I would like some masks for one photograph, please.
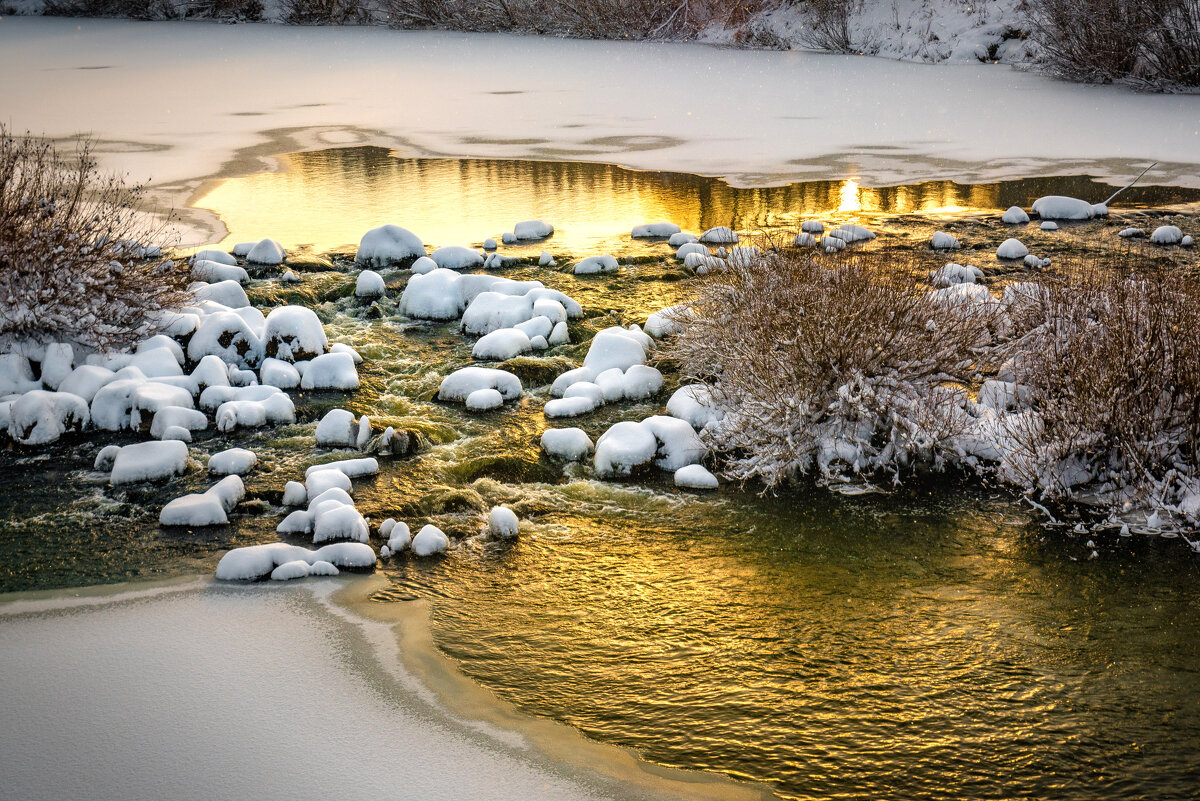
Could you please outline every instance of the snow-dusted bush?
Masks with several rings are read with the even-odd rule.
[[[693,316],[667,349],[686,375],[701,381],[724,415],[700,433],[708,447],[725,455],[724,474],[732,479],[759,479],[770,487],[799,474],[841,475],[856,472],[895,471],[914,462],[940,466],[960,423],[947,409],[958,402],[943,383],[969,375],[976,348],[987,344],[999,304],[945,303],[923,286],[913,265],[879,262],[883,257],[864,253],[828,266],[803,252],[770,253],[705,279],[689,309]]]
[[[1028,393],[1032,413],[1015,417],[1007,426],[1013,449],[1003,468],[1003,477],[1048,499],[1068,499],[1080,484],[1118,504],[1126,500],[1151,506],[1169,504],[1200,478],[1200,282],[1174,274],[1148,272],[1129,275],[1116,269],[1088,265],[1056,279],[1045,279],[1042,292],[1025,294],[1025,301],[1012,307],[1013,338],[1004,348],[1012,357],[1012,380]]]
[[[156,332],[158,313],[183,301],[184,274],[175,272],[169,262],[142,259],[143,250],[132,242],[151,243],[162,232],[140,210],[144,188],[126,184],[122,177],[99,172],[89,141],[83,141],[74,155],[61,152],[50,142],[30,137],[16,137],[0,124],[0,337],[75,342],[99,349],[123,345]]]

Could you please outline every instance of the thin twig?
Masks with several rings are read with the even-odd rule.
[[[1121,193],[1135,185],[1147,172],[1159,163],[1156,161],[1141,172],[1132,182],[1118,190],[1100,205],[1106,206]]]

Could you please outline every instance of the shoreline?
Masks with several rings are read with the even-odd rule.
[[[71,621],[112,643],[113,653],[90,651],[87,663],[101,685],[111,658],[129,683],[152,683],[156,675],[139,676],[144,667],[120,645],[123,638],[155,634],[153,622],[143,629],[142,619],[167,613],[172,626],[182,631],[220,629],[228,640],[215,649],[232,655],[262,635],[261,619],[268,614],[284,634],[298,620],[321,641],[343,643],[329,652],[329,667],[340,672],[349,687],[371,686],[383,699],[379,710],[432,735],[428,746],[447,751],[464,748],[463,740],[491,755],[491,764],[472,764],[473,770],[504,775],[508,791],[516,791],[524,770],[544,789],[560,783],[552,797],[667,799],[763,799],[776,797],[765,787],[735,781],[719,775],[673,769],[645,762],[626,749],[591,741],[567,725],[526,715],[467,677],[434,645],[427,602],[384,604],[369,600],[387,581],[377,574],[345,580],[287,585],[229,586],[193,576],[170,580],[0,595],[0,636],[11,644],[1,661],[55,660],[63,621]],[[46,723],[22,716],[17,697],[37,698],[42,677],[70,669],[70,659],[35,670],[14,670],[8,688],[12,723],[4,736],[14,743],[1,750],[0,767],[11,778],[29,765],[7,764],[19,739],[35,742]],[[174,667],[170,681],[188,689],[191,704],[213,705],[205,714],[237,716],[234,698],[205,697],[199,673],[205,666],[176,662],[175,648],[189,649],[183,634],[180,643],[159,640],[155,646]],[[235,683],[254,684],[254,668],[282,674],[310,675],[319,669],[312,652],[300,645],[266,666],[239,663],[223,677]],[[120,797],[125,787],[104,785],[104,771],[88,764],[72,766],[72,757],[57,753],[53,784],[79,780],[95,798]],[[102,720],[108,709],[102,708],[75,724],[81,727],[111,725],[118,741],[122,724],[154,730],[158,715],[173,717],[173,709],[130,710],[131,720]],[[324,729],[318,715],[298,718],[305,737],[323,743],[345,734]],[[56,709],[42,698],[36,707],[46,720],[69,719],[79,706]],[[55,645],[22,654],[20,641],[32,629]],[[175,744],[194,749],[186,724],[177,733],[178,744],[168,740],[153,747],[169,752]],[[232,614],[209,620],[209,604],[229,610]],[[338,780],[345,797],[359,797],[354,787]],[[257,627],[238,626],[244,614],[259,622]],[[352,740],[371,741],[373,732],[357,732]],[[256,764],[240,763],[236,768],[254,775]],[[528,798],[527,791],[491,797]],[[325,687],[331,698],[350,691]],[[129,758],[120,744],[112,759]],[[97,707],[106,707],[107,695],[97,695]],[[170,780],[170,766],[155,781]],[[249,728],[271,724],[249,720]],[[277,742],[260,755],[268,759]],[[205,797],[235,797],[233,792]],[[209,745],[220,748],[219,735]]]

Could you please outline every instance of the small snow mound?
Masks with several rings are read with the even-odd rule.
[[[667,244],[671,247],[677,248],[685,244],[697,242],[699,237],[690,233],[680,232],[671,235],[668,240]]]
[[[811,220],[807,220],[802,223],[801,228],[802,232],[813,234],[822,234],[824,231],[824,226],[821,221]]]
[[[584,366],[590,369],[596,374],[615,367],[623,371],[636,364],[644,364],[647,350],[651,342],[650,337],[639,330],[635,331],[614,326],[600,331],[594,336],[584,360]]]
[[[281,282],[286,283],[299,283],[301,279],[299,277],[296,273],[290,270],[286,270],[283,274],[280,279]]]
[[[489,533],[494,537],[501,539],[512,539],[517,537],[519,532],[519,522],[515,513],[506,507],[496,506],[489,513]]]
[[[1183,239],[1183,233],[1179,227],[1171,225],[1164,225],[1156,228],[1150,236],[1150,243],[1158,245],[1174,245],[1181,244]]]
[[[386,295],[386,288],[384,280],[380,274],[372,270],[367,269],[361,271],[357,277],[355,289],[355,296],[359,298],[377,298]]]
[[[1096,216],[1096,211],[1092,204],[1079,199],[1063,196],[1045,196],[1034,201],[1032,209],[1042,220],[1084,220],[1091,219]]]
[[[359,387],[359,379],[352,355],[342,352],[330,352],[318,356],[309,363],[303,374],[300,385],[302,389],[324,389],[351,390]]]
[[[958,249],[960,244],[956,237],[946,232],[938,231],[933,234],[930,244],[933,249],[938,250],[943,250]]]
[[[355,257],[356,263],[376,267],[386,267],[406,260],[425,256],[424,246],[419,237],[407,229],[393,225],[385,225],[368,231],[362,238]]]
[[[1146,236],[1144,229],[1136,227],[1130,227],[1121,230],[1118,235],[1123,238],[1138,238]]]
[[[1008,238],[997,248],[997,258],[1011,260],[1022,259],[1029,254],[1028,248],[1019,240],[1014,238]]]
[[[299,361],[312,359],[325,353],[328,348],[328,341],[319,318],[313,310],[303,306],[285,305],[274,309],[266,316],[263,337],[263,351],[266,356],[293,363]]]
[[[193,263],[189,274],[193,280],[208,283],[216,283],[231,280],[243,285],[250,284],[250,277],[244,268],[234,265],[229,265],[207,260],[200,260]]]
[[[594,465],[597,473],[600,477],[629,476],[633,469],[649,463],[653,460],[658,449],[658,441],[650,428],[638,422],[622,421],[613,425],[597,440],[595,452]]]
[[[589,413],[598,407],[594,398],[586,395],[576,395],[574,396],[555,399],[548,401],[544,408],[544,415],[550,419],[574,417]]]
[[[428,257],[440,268],[455,270],[461,270],[481,266],[484,262],[484,258],[476,250],[463,246],[451,245],[438,248]]]
[[[283,263],[286,256],[285,251],[279,243],[271,239],[263,239],[253,246],[245,257],[248,263],[269,266],[277,266]]]
[[[495,409],[500,407],[504,404],[504,399],[500,392],[495,389],[487,388],[472,391],[467,397],[465,401],[466,408],[475,411],[485,411]]]
[[[680,387],[667,402],[666,407],[668,414],[686,422],[695,429],[699,430],[721,419],[721,413],[713,404],[710,390],[703,384],[693,384]]]
[[[502,328],[491,332],[478,339],[472,348],[472,357],[477,360],[486,361],[504,361],[528,352],[532,349],[530,337],[522,330],[515,328]]]
[[[448,536],[439,528],[431,524],[423,527],[413,538],[410,545],[412,551],[416,556],[423,557],[429,556],[444,552],[449,546]]]
[[[541,445],[549,456],[569,461],[581,461],[585,458],[594,450],[594,445],[584,430],[577,428],[563,428],[561,429],[549,429],[544,432],[541,438]]]
[[[620,268],[616,258],[608,254],[586,257],[574,266],[574,274],[579,275],[595,274],[605,272],[615,272]]]
[[[482,244],[482,248],[486,251],[493,251],[497,249],[497,241],[493,238],[486,238]]]
[[[307,577],[311,571],[309,564],[303,560],[295,560],[285,563],[275,568],[270,574],[270,579],[276,581],[284,581]]]
[[[551,267],[556,265],[556,262],[552,255],[547,251],[542,251],[539,257],[538,265],[544,267]]]
[[[532,240],[543,239],[550,236],[555,231],[553,226],[541,220],[530,220],[517,223],[514,227],[513,234],[517,240]]]
[[[931,272],[930,279],[934,287],[941,288],[948,287],[956,284],[971,283],[976,283],[979,278],[983,277],[983,271],[974,266],[949,263],[939,269]]]
[[[20,396],[9,408],[8,434],[16,441],[25,445],[44,445],[55,441],[68,431],[81,431],[89,423],[91,416],[88,403],[81,397],[65,391],[50,391],[35,389]]]
[[[493,368],[465,367],[444,378],[440,385],[438,395],[438,400],[464,402],[469,395],[479,389],[496,389],[506,401],[514,400],[522,395],[522,386],[519,378],[510,372]]]
[[[677,487],[692,489],[716,489],[719,485],[718,479],[714,475],[701,465],[697,464],[692,464],[680,468],[674,472],[674,481]]]
[[[184,442],[169,440],[171,441],[151,441],[124,446],[117,452],[110,475],[110,483],[117,485],[158,480],[184,474],[187,468],[188,448]]]
[[[843,250],[847,247],[846,241],[831,234],[826,236],[821,240],[821,244],[827,254],[831,254]]]
[[[844,224],[830,233],[830,236],[838,238],[847,244],[851,244],[863,241],[873,240],[876,236],[873,232],[861,226],[850,224]]]
[[[220,496],[206,492],[178,497],[167,503],[160,512],[159,523],[163,526],[196,527],[194,528],[228,524],[228,515]]]
[[[675,254],[676,259],[685,261],[690,254],[696,254],[705,257],[712,255],[708,247],[700,242],[688,242],[679,246]]]
[[[1028,223],[1030,219],[1027,213],[1021,208],[1017,206],[1013,206],[1004,212],[1001,219],[1004,223],[1014,225]]]
[[[701,234],[698,241],[702,243],[723,244],[730,244],[738,242],[738,236],[732,229],[726,226],[711,227],[702,234]]]
[[[1040,226],[1041,230],[1050,232],[1057,231],[1059,227],[1057,223],[1052,220],[1044,220]]]
[[[210,474],[219,475],[243,475],[249,472],[257,463],[257,457],[254,452],[244,448],[235,447],[214,454],[209,460],[208,467]]]
[[[681,232],[680,226],[667,222],[645,224],[638,225],[633,228],[631,232],[631,238],[656,238],[669,237]]]
[[[792,243],[794,247],[815,247],[817,244],[817,239],[812,233],[802,232],[796,235]]]

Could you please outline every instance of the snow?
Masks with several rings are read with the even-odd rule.
[[[708,451],[690,424],[676,417],[659,415],[642,420],[641,425],[652,432],[658,443],[656,465],[662,469],[674,472],[684,466],[698,463]]]
[[[1119,236],[1123,238],[1131,238],[1144,237],[1145,233],[1144,229],[1136,227],[1131,227],[1120,230]]]
[[[386,295],[386,288],[384,280],[380,274],[372,270],[362,270],[356,279],[355,296],[359,298],[377,298]]]
[[[135,354],[141,354],[147,351],[162,349],[168,350],[176,360],[177,364],[182,366],[185,362],[185,355],[179,343],[171,337],[159,334],[138,342],[135,349]],[[138,363],[136,357],[130,362],[139,366],[145,373],[145,367]]]
[[[933,286],[940,288],[963,283],[976,283],[978,279],[983,277],[983,270],[970,265],[962,265],[955,263],[949,263],[930,273],[930,279]]]
[[[942,231],[938,231],[933,234],[930,244],[933,249],[938,250],[947,250],[960,248],[960,244],[957,238],[950,234]]]
[[[826,253],[834,253],[843,250],[847,247],[847,242],[838,237],[831,234],[824,237],[820,243],[823,247]]]
[[[493,251],[497,249],[497,241],[493,238],[486,238],[482,244],[482,248],[486,251]]]
[[[623,387],[625,400],[636,401],[648,398],[656,394],[663,388],[663,377],[658,369],[644,365],[632,365],[624,373]]]
[[[580,428],[563,428],[561,429],[548,429],[543,433],[540,441],[542,447],[549,456],[569,461],[581,461],[589,455],[594,449],[594,445],[586,433]]]
[[[1176,226],[1170,225],[1164,225],[1156,228],[1150,236],[1150,242],[1159,245],[1173,245],[1182,243],[1183,235],[1181,229]]]
[[[616,258],[607,254],[594,256],[586,257],[574,266],[574,274],[579,275],[595,274],[605,272],[615,272],[620,268]]]
[[[199,397],[198,404],[201,409],[214,411],[227,401],[264,401],[279,396],[288,397],[276,387],[259,385],[243,387],[237,387],[218,385],[212,385],[201,392]]]
[[[304,306],[286,305],[274,309],[266,315],[263,336],[263,355],[289,362],[311,359],[325,353],[329,346],[322,324],[314,311]]]
[[[452,245],[438,248],[430,255],[431,260],[440,268],[455,270],[460,270],[482,266],[484,259],[478,252],[469,247]]]
[[[519,522],[515,513],[507,507],[499,506],[490,509],[488,525],[490,535],[500,539],[512,539],[517,537],[519,532]]]
[[[283,263],[286,256],[285,251],[279,243],[271,239],[263,239],[253,246],[246,255],[246,261],[251,264],[270,266],[277,266]]]
[[[321,355],[310,361],[303,374],[300,385],[302,389],[326,389],[351,390],[359,387],[359,379],[352,356],[347,353],[339,353],[330,352]]]
[[[428,272],[415,274],[409,280],[402,294],[399,306],[400,313],[411,318],[421,319],[444,320],[456,319],[462,314],[464,303],[459,291],[459,273],[442,268],[436,268]]]
[[[544,338],[551,335],[554,325],[548,316],[537,315],[522,323],[518,323],[512,330],[516,330],[522,333],[529,338],[531,342],[536,337]],[[561,311],[561,304],[556,304],[565,319],[565,311]],[[551,301],[539,301],[542,303],[553,302]]]
[[[387,545],[392,552],[396,553],[408,549],[411,543],[412,535],[407,523],[389,518],[380,526],[380,535],[387,538]]]
[[[609,428],[596,442],[594,462],[596,473],[601,477],[628,476],[634,468],[650,463],[654,458],[658,448],[658,441],[650,428],[638,422],[628,421],[621,421]]]
[[[1049,220],[1045,220],[1040,225],[1040,229],[1048,232],[1057,231],[1059,227],[1055,221]]]
[[[34,389],[22,395],[12,403],[8,410],[8,434],[16,441],[25,445],[43,445],[56,441],[68,431],[80,431],[88,425],[90,418],[88,403],[81,397],[68,392]]]
[[[444,552],[449,546],[448,536],[439,528],[431,524],[423,527],[412,539],[410,547],[415,555],[421,557],[429,556]]]
[[[998,258],[1003,259],[1022,259],[1029,253],[1028,249],[1020,240],[1013,238],[1009,238],[1002,243],[998,248],[996,252]]]
[[[570,338],[567,322],[563,321],[555,324],[553,329],[547,340],[548,346],[556,346],[570,343]]]
[[[689,254],[697,254],[704,257],[711,255],[707,246],[699,242],[689,242],[680,245],[676,251],[675,258],[681,260],[686,260]]]
[[[485,411],[495,409],[500,407],[504,404],[504,399],[500,392],[494,389],[486,388],[476,390],[470,393],[467,397],[465,401],[466,408],[475,411]]]
[[[237,262],[235,258],[227,252],[216,249],[205,249],[199,251],[192,256],[191,259],[193,265],[197,262],[205,260],[228,266],[236,266]]]
[[[191,278],[195,281],[210,283],[217,283],[231,280],[243,285],[250,283],[250,277],[244,268],[236,265],[229,265],[207,260],[194,261],[190,271]]]
[[[157,378],[175,376],[181,376],[183,372],[181,367],[182,359],[177,360],[174,353],[166,349],[160,348],[140,351],[131,358],[128,366],[136,367],[145,376],[149,378]]]
[[[1028,223],[1030,219],[1027,213],[1021,208],[1017,206],[1012,206],[1004,212],[1001,219],[1005,223],[1014,225]]]
[[[300,277],[294,272],[290,270],[286,270],[282,275],[279,280],[284,283],[294,284],[300,282]]]
[[[206,317],[188,343],[187,353],[190,360],[195,362],[208,355],[218,356],[224,362],[234,364],[242,368],[254,368],[263,356],[263,342],[242,317],[232,312],[217,312]]]
[[[363,516],[352,505],[328,501],[317,504],[313,514],[313,544],[319,544],[325,542],[348,540],[365,544],[369,539],[369,528]]]
[[[194,406],[191,390],[159,382],[144,381],[135,386],[129,394],[130,427],[141,428],[143,412],[154,413],[168,406],[176,406],[191,410]]]
[[[462,315],[461,328],[465,334],[483,335],[502,328],[511,328],[515,325],[529,320],[533,315],[533,299],[527,295],[510,295],[492,291],[480,292],[469,304]]]
[[[583,365],[597,374],[615,366],[623,371],[636,364],[644,364],[646,357],[646,352],[650,342],[649,337],[639,331],[635,332],[628,329],[617,327],[610,327],[597,333],[591,343]]]
[[[704,275],[712,271],[721,271],[726,265],[725,260],[721,258],[697,253],[688,253],[684,259],[684,266],[700,275]]]
[[[340,471],[350,478],[357,478],[378,473],[379,469],[378,461],[372,457],[360,457],[362,458],[345,459],[312,466],[306,470],[306,476],[314,472],[331,469]]]
[[[74,352],[72,346],[68,343],[55,342],[48,344],[40,366],[40,380],[47,388],[53,390],[58,389],[60,383],[72,372],[74,365]]]
[[[807,220],[801,223],[801,231],[806,233],[815,234],[822,234],[824,231],[824,226],[821,221],[813,220]]]
[[[221,451],[211,456],[208,463],[209,474],[220,475],[244,475],[254,468],[257,462],[257,457],[254,452],[244,448],[236,447]]]
[[[262,384],[276,387],[282,389],[290,389],[298,387],[301,381],[301,377],[296,367],[286,362],[273,358],[265,358],[260,367],[259,376]]]
[[[237,280],[223,280],[215,283],[203,284],[195,287],[192,291],[193,296],[198,302],[211,301],[233,309],[240,309],[250,305],[246,292]]]
[[[305,488],[307,496],[312,499],[318,499],[323,493],[332,488],[337,488],[349,493],[352,489],[351,479],[343,472],[334,468],[324,467],[305,475]]]
[[[197,431],[207,429],[208,422],[205,414],[192,408],[171,405],[160,407],[154,414],[150,429],[151,436],[160,439],[166,438],[164,435],[167,429],[176,427],[191,431]]]
[[[701,384],[693,384],[680,387],[666,403],[667,414],[685,421],[694,428],[699,430],[721,419],[721,413],[712,402],[711,394],[708,388]]]
[[[553,226],[541,220],[530,220],[517,223],[514,227],[513,234],[517,240],[534,240],[543,239],[553,234],[554,230]]]
[[[567,400],[575,398],[585,398],[591,401],[592,408],[596,408],[605,404],[606,400],[604,393],[599,385],[592,382],[577,382],[568,387],[564,393],[562,400]],[[551,403],[556,403],[559,401],[551,401]]]
[[[875,234],[864,227],[852,224],[845,224],[830,232],[829,236],[835,237],[848,244],[872,240],[876,238]]]
[[[1062,196],[1045,196],[1033,201],[1032,210],[1043,220],[1082,220],[1091,219],[1096,216],[1096,211],[1092,204],[1085,201],[1074,198]]]
[[[677,248],[685,244],[698,242],[698,236],[694,234],[684,232],[680,232],[670,236],[667,243],[670,247]]]
[[[205,493],[189,494],[173,499],[164,506],[159,515],[159,523],[163,526],[191,527],[195,528],[228,524],[228,514],[220,497],[205,491]]]
[[[738,241],[738,235],[726,226],[719,226],[708,229],[701,234],[697,240],[701,243],[724,244],[735,243]]]
[[[152,441],[123,446],[116,454],[110,476],[110,481],[114,486],[125,484],[158,480],[184,474],[187,470],[188,452],[187,444],[177,441]]]
[[[284,543],[269,543],[230,550],[221,558],[216,570],[216,579],[234,581],[258,580],[269,576],[276,567],[292,561],[300,560],[312,565],[318,562],[325,562],[338,567],[360,569],[373,567],[376,561],[374,552],[369,546],[359,542],[344,542],[329,545],[313,550]]]
[[[631,238],[653,238],[672,237],[677,234],[681,233],[681,228],[677,224],[666,222],[640,224],[633,228],[631,234]]]
[[[0,354],[0,397],[28,392],[40,388],[40,384],[33,377],[33,372],[29,360],[25,355],[16,353]]]
[[[538,260],[538,265],[544,267],[552,267],[556,265],[556,262],[552,255],[547,251],[542,251]]]
[[[521,380],[515,375],[501,369],[476,367],[472,366],[458,370],[443,379],[439,387],[438,399],[444,401],[465,401],[470,394],[480,389],[496,389],[506,401],[514,400],[522,394]]]
[[[354,445],[356,441],[356,431],[354,417],[352,413],[344,409],[337,408],[329,411],[322,417],[317,426],[315,433],[316,444],[320,446],[337,447],[346,447]]]
[[[554,399],[547,402],[544,408],[544,415],[551,419],[575,417],[592,412],[598,407],[594,398],[586,396],[574,396],[576,397]]]
[[[700,464],[692,464],[680,468],[674,472],[674,482],[678,487],[691,489],[716,489],[719,485],[717,478]]]
[[[800,232],[794,238],[792,244],[795,247],[815,247],[817,244],[817,240],[814,235],[806,232]]]
[[[595,385],[601,390],[603,402],[617,402],[625,398],[625,373],[619,368],[611,368],[598,374],[595,379]],[[570,387],[566,392],[570,393]]]
[[[419,237],[407,229],[393,225],[385,225],[369,231],[362,237],[355,258],[356,262],[374,267],[385,267],[417,257],[425,256],[425,248]]]
[[[1179,244],[1184,247],[1191,247],[1194,243],[1194,238],[1190,235],[1184,235]]]
[[[102,386],[112,380],[115,375],[113,371],[103,367],[91,365],[82,365],[77,367],[61,381],[58,387],[59,391],[68,392],[83,398],[86,402],[90,403]]]
[[[684,312],[685,306],[671,306],[649,315],[644,326],[645,333],[656,339],[674,335],[682,332],[682,327],[678,321],[679,316]]]
[[[287,481],[285,487],[281,502],[285,506],[302,506],[307,504],[307,491],[302,483],[295,481]]]
[[[307,577],[310,573],[310,567],[306,561],[300,560],[295,560],[283,564],[275,568],[270,574],[270,579],[277,581],[284,581]]]
[[[530,338],[524,331],[514,328],[503,328],[491,332],[478,339],[472,348],[472,357],[477,360],[485,360],[504,361],[528,352],[532,349]]]

